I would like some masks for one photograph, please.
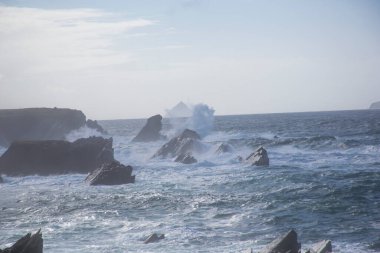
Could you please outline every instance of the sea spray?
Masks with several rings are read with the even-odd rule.
[[[187,124],[186,124],[188,128],[196,131],[201,137],[205,137],[206,136],[212,131],[214,123],[214,114],[215,110],[207,105],[205,104],[196,104],[193,109],[192,116],[187,120]]]
[[[84,126],[78,129],[74,130],[73,130],[66,135],[65,138],[68,141],[72,142],[78,139],[83,138],[87,138],[93,136],[102,136],[102,134],[98,131],[92,128],[86,127],[88,126]]]

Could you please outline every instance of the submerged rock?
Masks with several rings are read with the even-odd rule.
[[[163,137],[160,133],[160,132],[162,128],[162,116],[160,115],[156,115],[147,119],[147,121],[145,125],[140,131],[137,135],[132,141],[137,142],[143,142],[156,141],[163,138]]]
[[[233,150],[232,146],[226,143],[221,143],[216,150],[215,153],[219,155],[221,154],[228,153],[232,152]]]
[[[246,158],[246,162],[250,163],[251,165],[262,166],[268,166],[269,164],[269,159],[267,153],[267,151],[262,147],[261,147],[251,154]]]
[[[264,250],[260,251],[260,253],[300,253],[301,251],[301,245],[297,240],[297,233],[293,230],[288,231],[285,235],[279,237],[270,243]]]
[[[114,162],[104,164],[99,168],[95,170],[88,175],[85,180],[89,185],[115,185],[131,183],[135,183],[135,177],[132,173],[133,168],[130,166],[126,166],[117,161],[112,161]]]
[[[187,153],[185,154],[180,154],[175,160],[175,162],[179,162],[185,164],[190,164],[197,163],[197,161],[191,154]]]
[[[196,151],[201,151],[203,146],[200,142],[200,137],[196,132],[192,130],[186,129],[178,136],[173,138],[168,142],[161,147],[153,156],[152,158],[160,157],[161,158],[173,157],[177,157],[181,155],[185,155],[188,153],[192,153],[193,151],[198,152]]]
[[[10,247],[2,250],[0,248],[0,253],[42,253],[43,251],[43,242],[41,230],[39,230],[34,234],[29,233],[20,239],[14,244]]]
[[[88,127],[94,129],[103,134],[107,134],[107,133],[103,128],[103,127],[99,125],[97,121],[95,120],[88,119],[85,124]]]
[[[148,237],[144,242],[145,244],[157,242],[160,240],[164,239],[165,237],[165,235],[163,234],[159,235],[155,233],[154,233],[149,236]]]
[[[331,253],[332,251],[332,245],[330,240],[324,240],[320,242],[317,242],[319,243],[313,245],[312,248],[305,252],[308,253]]]
[[[21,141],[12,143],[8,149],[0,158],[0,172],[10,176],[43,175],[74,173],[87,173],[92,171],[105,163],[114,161],[114,152],[112,146],[112,138],[107,139],[100,137],[91,137],[79,139],[73,142],[57,140],[37,141]]]
[[[23,109],[8,109],[0,110],[0,146],[8,147],[12,142],[22,140],[63,140],[68,133],[85,125],[86,117],[81,111],[69,109],[47,108],[27,108]]]

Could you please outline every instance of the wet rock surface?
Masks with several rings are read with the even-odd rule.
[[[137,135],[132,141],[137,142],[145,142],[156,141],[165,137],[160,134],[160,132],[162,128],[162,116],[160,115],[156,115],[147,119],[147,122]]]
[[[39,230],[34,234],[29,233],[20,239],[14,244],[10,247],[2,250],[0,248],[0,253],[42,253],[43,251],[43,242],[41,230]]]
[[[84,181],[90,185],[117,185],[131,183],[135,183],[135,177],[132,173],[133,168],[130,166],[126,166],[117,161],[112,161],[114,162],[104,164],[99,168],[90,173]]]
[[[254,152],[248,156],[245,160],[248,163],[252,165],[259,166],[269,166],[269,159],[267,153],[267,151],[262,147],[260,147]]]

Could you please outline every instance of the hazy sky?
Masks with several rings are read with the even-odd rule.
[[[372,101],[380,100],[380,0],[313,0],[308,1],[292,0],[264,1],[180,0],[135,0],[82,1],[78,0],[18,0],[0,1],[0,108],[45,107],[65,107],[81,109],[88,117],[98,119],[128,118],[145,117],[160,113],[182,101],[193,104],[203,102],[213,107],[217,114],[238,114],[301,111],[355,109],[367,108]]]

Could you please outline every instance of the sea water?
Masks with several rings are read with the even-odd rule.
[[[293,228],[297,231],[304,248],[323,239],[332,239],[334,252],[380,252],[380,110],[362,110],[355,111],[273,114],[230,116],[215,116],[212,131],[201,140],[207,148],[203,154],[197,155],[198,163],[189,165],[176,163],[169,159],[150,159],[156,151],[166,140],[148,143],[131,143],[132,139],[144,124],[146,120],[129,120],[99,121],[114,139],[115,158],[123,163],[133,165],[136,183],[117,186],[89,186],[84,183],[85,175],[78,174],[53,176],[4,177],[5,183],[0,185],[0,248],[8,246],[25,234],[42,228],[45,252],[58,253],[65,252],[239,252],[252,248],[255,253],[275,238]],[[256,167],[238,162],[237,156],[246,157],[261,145],[269,151],[270,167]],[[152,233],[164,233],[166,238],[157,243],[143,244],[144,239]],[[229,143],[234,152],[216,155],[215,151],[220,143]],[[173,121],[165,119],[163,133],[171,137],[178,131],[173,131]],[[87,135],[83,128],[80,133],[70,135],[71,140]]]

